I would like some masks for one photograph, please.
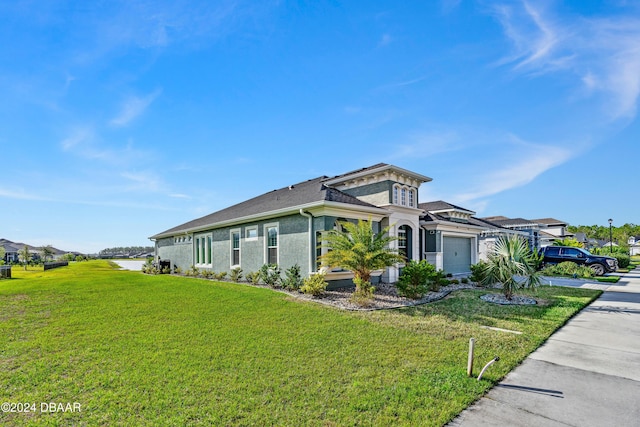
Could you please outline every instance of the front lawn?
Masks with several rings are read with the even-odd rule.
[[[370,312],[348,312],[299,300],[268,289],[166,275],[148,276],[135,272],[117,271],[106,261],[79,262],[48,272],[14,269],[14,279],[0,281],[0,402],[36,403],[35,413],[0,412],[0,425],[149,425],[444,425],[518,364],[566,320],[599,295],[599,291],[571,288],[541,287],[535,296],[544,303],[538,306],[499,306],[480,301],[481,290],[458,291],[440,302],[412,308]],[[486,372],[481,382],[466,376],[468,340],[476,338],[476,372],[497,354],[502,359]],[[80,412],[41,413],[41,402],[81,404]],[[521,335],[486,329],[483,325],[518,331]]]

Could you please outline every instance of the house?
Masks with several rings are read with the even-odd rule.
[[[5,252],[3,260],[8,264],[9,263],[18,262],[19,258],[18,251],[19,253],[20,248],[15,245],[14,243],[9,241],[5,239],[0,239],[0,247],[4,248]]]
[[[277,264],[284,269],[299,264],[303,278],[319,270],[319,258],[327,249],[321,247],[323,233],[340,227],[340,221],[370,220],[376,232],[390,225],[389,235],[399,238],[392,244],[409,259],[420,260],[420,250],[424,235],[421,231],[421,218],[424,211],[419,207],[418,192],[421,184],[431,181],[429,177],[385,163],[375,165],[332,177],[323,176],[284,187],[174,227],[150,237],[155,243],[155,258],[183,270],[195,267],[224,272],[239,267],[245,272],[256,271],[264,264]],[[327,280],[333,285],[351,283],[351,273],[337,270],[327,272]],[[402,264],[380,273],[383,281],[393,282],[397,280]]]
[[[533,249],[537,249],[541,247],[541,225],[536,222],[522,218],[510,218],[502,216],[493,216],[491,217],[485,217],[480,219],[497,225],[501,227],[515,231],[519,231],[529,242],[530,247]],[[543,240],[548,240],[551,235],[543,236]]]
[[[628,242],[630,254],[632,256],[636,255],[640,255],[640,236],[631,236],[628,238]]]
[[[435,202],[420,203],[419,207],[425,211],[421,219],[421,226],[424,234],[423,259],[426,259],[437,268],[453,274],[465,274],[470,272],[470,265],[477,263],[481,259],[486,259],[488,248],[487,244],[491,239],[495,240],[496,236],[511,232],[487,221],[484,221],[474,217],[475,212],[444,201],[433,201]]]
[[[19,252],[26,246],[30,251],[32,260],[39,260],[41,257],[41,253],[42,247],[36,247],[26,244],[13,242],[4,238],[0,238],[0,247],[5,248],[5,253],[4,260],[6,263],[19,262]],[[51,258],[54,260],[58,260],[66,253],[58,248],[51,247],[52,253]]]
[[[567,231],[568,223],[554,218],[542,218],[540,219],[534,219],[530,221],[537,223],[540,227],[541,232],[540,237],[540,247],[552,245],[554,241],[575,237],[575,235]]]

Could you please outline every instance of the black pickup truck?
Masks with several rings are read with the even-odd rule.
[[[560,246],[548,246],[541,249],[544,256],[543,265],[556,264],[563,262],[568,261],[587,266],[591,268],[595,274],[599,276],[610,272],[615,272],[619,266],[616,258],[603,256],[594,255],[587,251],[581,248]]]

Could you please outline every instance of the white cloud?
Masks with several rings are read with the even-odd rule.
[[[126,126],[136,118],[141,115],[162,92],[160,89],[157,89],[149,95],[142,97],[132,96],[125,100],[120,111],[110,122],[111,125],[118,127]]]
[[[21,200],[44,201],[50,201],[50,199],[45,198],[41,196],[35,194],[27,193],[23,191],[18,191],[8,190],[0,187],[0,197],[4,198]]]
[[[67,151],[84,145],[92,140],[94,136],[93,130],[89,127],[77,127],[73,129],[68,137],[62,140],[61,145],[63,150]]]
[[[160,189],[161,185],[161,181],[155,173],[149,172],[122,172],[120,176],[130,181],[130,185],[126,188],[129,190],[156,192]]]
[[[492,7],[493,14],[497,18],[513,47],[512,55],[502,60],[500,64],[513,64],[514,71],[536,75],[550,72],[567,71],[576,76],[576,84],[585,89],[587,94],[598,97],[602,109],[610,120],[635,118],[637,111],[637,105],[640,94],[640,17],[632,15],[615,15],[586,18],[582,16],[563,16],[526,1],[508,4],[500,4]]]
[[[384,33],[386,34],[383,34],[379,42],[378,43],[378,47],[384,47],[390,45],[393,40],[393,39],[390,34]]]
[[[576,156],[580,152],[574,147],[570,150],[562,147],[527,143],[516,138],[512,137],[517,146],[517,154],[512,153],[509,157],[515,160],[503,166],[488,166],[489,172],[470,180],[475,183],[469,192],[458,194],[453,197],[454,202],[466,202],[471,201],[480,203],[480,199],[528,184],[547,171],[564,163]]]

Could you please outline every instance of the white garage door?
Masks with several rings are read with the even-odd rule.
[[[454,274],[459,273],[465,273],[470,272],[471,256],[471,243],[472,239],[468,238],[454,237],[443,237],[443,267],[446,273],[450,273]]]

